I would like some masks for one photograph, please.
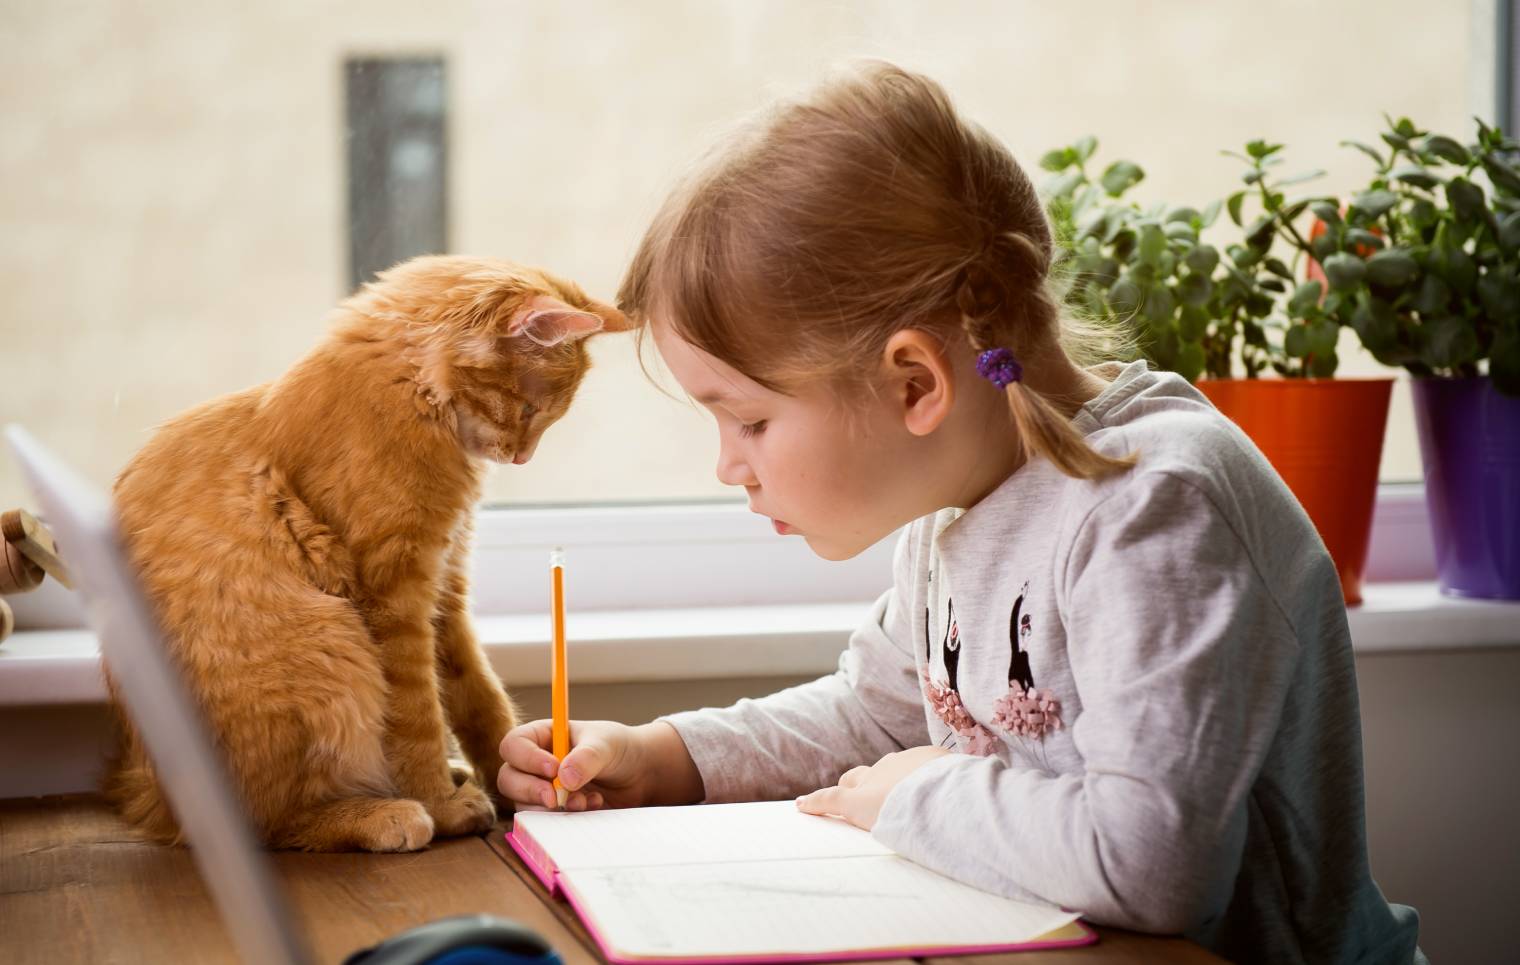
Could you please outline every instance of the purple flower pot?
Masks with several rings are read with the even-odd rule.
[[[1426,494],[1441,592],[1456,596],[1520,600],[1520,398],[1498,394],[1487,377],[1456,378],[1417,378],[1411,381],[1425,477]]]

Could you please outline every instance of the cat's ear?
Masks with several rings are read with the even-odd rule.
[[[590,308],[603,322],[602,332],[621,332],[633,329],[633,322],[619,309],[609,304],[592,299],[587,302]]]
[[[540,295],[531,299],[513,315],[507,326],[507,335],[519,336],[545,347],[586,337],[601,331],[626,331],[630,326],[626,317],[616,309],[599,303],[593,303],[597,311],[580,310],[549,296]]]

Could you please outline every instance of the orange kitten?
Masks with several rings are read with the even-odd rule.
[[[480,495],[483,460],[525,463],[545,429],[563,415],[589,365],[584,338],[596,332],[625,330],[629,323],[615,308],[590,298],[573,283],[502,260],[426,256],[393,268],[340,305],[331,334],[279,380],[206,403],[165,424],[118,478],[114,495],[128,548],[176,658],[262,840],[281,849],[395,851],[422,848],[434,837],[481,832],[495,820],[490,800],[500,739],[516,722],[515,709],[482,654],[469,623],[467,565],[473,508]],[[159,840],[178,840],[178,829],[136,734],[122,716],[125,745],[106,777],[106,794],[128,819]],[[475,772],[457,787],[447,759],[451,727]]]

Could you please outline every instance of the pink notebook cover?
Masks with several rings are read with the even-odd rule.
[[[932,946],[866,950],[838,953],[809,953],[782,955],[654,958],[620,956],[608,943],[598,929],[594,918],[572,888],[567,888],[550,859],[531,838],[519,839],[515,832],[509,832],[504,836],[507,843],[555,898],[568,901],[607,960],[615,965],[660,965],[667,962],[676,965],[729,965],[737,963],[783,962],[787,963],[826,962],[911,957],[954,956],[1075,947],[1095,943],[1098,939],[1097,933],[1081,921],[1073,923],[1082,934],[1068,938],[1046,939],[1014,944],[978,946]]]

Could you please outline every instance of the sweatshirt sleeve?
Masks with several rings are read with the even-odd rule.
[[[726,709],[709,708],[661,717],[677,729],[703,778],[707,803],[786,798],[834,784],[844,771],[857,765],[873,763],[888,753],[927,742],[928,734],[911,644],[911,623],[901,595],[911,584],[911,526],[903,531],[894,554],[894,587],[878,598],[867,620],[853,634],[834,674],[758,699],[745,699]]]
[[[1298,652],[1297,637],[1234,530],[1205,493],[1180,476],[1158,473],[1103,499],[1078,523],[1064,570],[1057,568],[1069,658],[1081,707],[1072,727],[1072,740],[1085,761],[1084,773],[1060,775],[990,757],[947,755],[913,772],[888,794],[873,834],[908,859],[988,891],[1076,908],[1098,923],[1162,933],[1186,932],[1222,911],[1231,894],[1246,838],[1248,796],[1274,737]]]

